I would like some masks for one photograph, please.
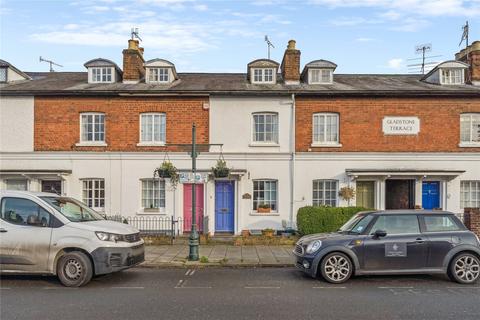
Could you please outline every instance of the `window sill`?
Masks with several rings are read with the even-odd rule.
[[[311,147],[321,147],[334,148],[338,148],[342,147],[342,144],[338,143],[325,144],[317,143],[313,143],[312,142]]]
[[[137,215],[165,215],[166,213],[164,208],[143,208],[136,212]]]
[[[251,143],[250,142],[249,147],[279,147],[281,146],[277,143],[272,143],[264,142],[266,143],[257,142],[255,143]]]
[[[462,142],[457,145],[461,148],[480,148],[480,143],[476,142]]]
[[[104,142],[78,142],[80,143],[76,143],[75,146],[80,147],[104,147],[108,146],[108,144]]]
[[[250,216],[280,216],[280,213],[276,212],[264,213],[259,213],[256,211],[252,211],[251,213],[250,211]]]
[[[140,147],[162,147],[167,145],[164,143],[160,143],[144,142],[141,142],[137,143],[137,146]]]

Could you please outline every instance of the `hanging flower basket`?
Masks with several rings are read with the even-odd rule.
[[[356,192],[354,188],[350,187],[342,187],[339,192],[339,196],[343,199],[347,201],[349,201],[355,197]]]
[[[212,173],[215,178],[225,178],[229,176],[230,172],[230,168],[228,168],[225,160],[223,159],[219,159],[217,162],[215,167],[212,167]]]
[[[176,187],[179,181],[179,176],[177,168],[169,161],[164,161],[161,165],[161,166],[154,170],[154,177],[158,176],[159,177],[163,179],[170,179],[170,182],[173,188],[177,188]]]

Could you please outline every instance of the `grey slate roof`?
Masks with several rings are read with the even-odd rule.
[[[309,85],[304,83],[297,85],[286,85],[282,82],[281,75],[277,74],[278,84],[250,84],[245,73],[178,73],[179,79],[169,84],[162,84],[140,83],[135,84],[113,83],[87,83],[87,72],[29,72],[28,75],[33,79],[14,83],[0,84],[0,95],[76,95],[163,94],[213,94],[248,95],[289,94],[294,93],[302,95],[334,95],[338,96],[357,95],[373,95],[390,96],[403,95],[428,96],[432,95],[437,96],[445,95],[470,96],[480,97],[480,87],[471,85],[449,86],[441,86],[420,81],[422,75],[382,75],[334,74],[334,83],[326,85]]]

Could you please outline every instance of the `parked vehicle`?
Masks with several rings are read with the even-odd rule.
[[[57,275],[64,286],[82,286],[89,282],[93,276],[119,271],[136,265],[144,261],[144,242],[140,237],[138,230],[128,225],[106,220],[99,214],[81,202],[71,198],[59,196],[51,193],[39,193],[20,191],[0,191],[0,273],[47,274]]]
[[[313,277],[321,276],[328,282],[337,284],[346,282],[352,275],[419,274],[447,274],[451,280],[464,284],[476,283],[480,275],[480,240],[474,233],[470,232],[456,216],[449,212],[433,211],[405,210],[403,211],[380,211],[362,212],[355,215],[336,232],[327,234],[315,234],[302,237],[297,243],[294,251],[297,267]]]

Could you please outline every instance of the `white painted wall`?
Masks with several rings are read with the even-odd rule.
[[[33,151],[34,127],[34,101],[33,97],[5,97],[0,97],[0,152],[14,152]]]

